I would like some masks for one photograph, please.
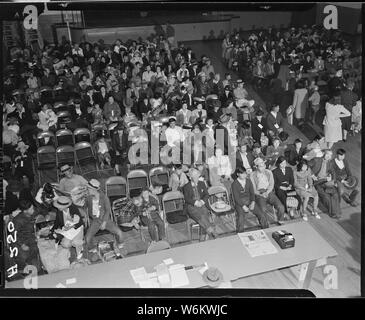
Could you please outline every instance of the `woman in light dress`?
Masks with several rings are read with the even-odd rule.
[[[294,109],[294,120],[295,120],[294,124],[295,124],[299,125],[303,123],[305,119],[307,108],[308,110],[308,91],[304,86],[304,82],[300,81],[299,80],[297,89],[294,92],[294,96],[292,105]]]
[[[340,94],[336,94],[331,102],[327,102],[325,106],[326,115],[323,121],[324,129],[325,140],[329,149],[332,149],[333,144],[343,139],[342,132],[342,126],[341,117],[347,117],[352,115],[344,106],[340,104],[341,99],[339,95]]]

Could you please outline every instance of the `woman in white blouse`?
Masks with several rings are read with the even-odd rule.
[[[207,162],[209,167],[210,181],[212,186],[222,185],[226,186],[226,187],[229,192],[232,181],[231,174],[232,176],[232,168],[230,160],[228,156],[224,155],[222,149],[216,147],[215,155],[209,158]]]
[[[333,144],[343,139],[342,132],[342,126],[341,117],[348,117],[352,115],[344,106],[340,104],[341,99],[338,93],[331,101],[326,103],[325,109],[326,111],[326,115],[323,121],[324,129],[325,140],[329,149],[332,149]]]

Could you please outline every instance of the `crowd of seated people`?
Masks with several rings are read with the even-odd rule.
[[[122,213],[119,222],[112,219],[112,203],[102,190],[100,182],[74,173],[71,165],[65,164],[58,168],[63,178],[50,184],[37,185],[32,167],[33,157],[39,145],[38,134],[44,132],[56,133],[64,127],[72,131],[79,128],[88,128],[93,134],[93,146],[101,169],[108,167],[114,168],[116,176],[124,175],[127,165],[135,165],[134,158],[129,152],[135,146],[145,146],[149,157],[156,153],[168,158],[172,153],[175,164],[166,166],[170,179],[167,191],[180,191],[185,197],[185,213],[197,223],[209,238],[217,237],[216,225],[210,220],[211,211],[208,189],[212,186],[221,186],[227,191],[236,215],[236,232],[245,231],[245,218],[248,213],[255,214],[262,228],[269,227],[267,207],[274,206],[278,223],[300,216],[307,222],[309,213],[320,220],[319,209],[338,219],[341,215],[341,199],[356,207],[356,178],[351,174],[343,149],[337,150],[335,160],[326,136],[319,136],[306,146],[299,138],[291,145],[287,145],[287,117],[281,113],[279,103],[272,104],[266,112],[249,94],[243,79],[234,82],[228,73],[223,81],[206,55],[197,60],[190,49],[181,44],[173,50],[166,39],[160,37],[145,42],[115,40],[113,45],[105,45],[102,41],[92,44],[84,40],[71,45],[66,39],[57,45],[48,45],[40,52],[33,52],[28,46],[13,52],[5,73],[6,81],[3,126],[4,154],[8,160],[9,169],[5,173],[4,188],[6,221],[16,219],[21,224],[32,216],[42,215],[48,221],[54,215],[55,221],[49,237],[66,248],[75,247],[77,259],[86,258],[89,249],[93,247],[96,233],[100,230],[106,230],[115,235],[119,249],[123,248],[125,231],[146,226],[153,241],[166,241],[166,230],[158,210],[162,194],[152,187],[130,195],[121,203]],[[19,245],[23,266],[33,259],[33,242],[32,247]],[[186,153],[186,146],[192,161],[184,164],[182,154]],[[261,33],[249,41],[261,45]],[[153,137],[158,138],[158,148],[149,147]],[[336,107],[353,108],[352,101],[345,107],[334,101]],[[262,46],[267,53],[270,45],[265,40]],[[286,34],[278,44],[285,48]],[[45,138],[44,145],[54,144],[53,140]],[[62,114],[65,110],[68,116],[66,121]],[[231,67],[233,62],[223,56]],[[300,107],[293,106],[295,114]],[[234,52],[240,50],[235,43]],[[356,111],[361,114],[361,104]],[[152,128],[156,122],[159,130]],[[66,109],[58,111],[60,105]],[[350,97],[357,104],[359,100]],[[308,206],[312,198],[313,206]]]

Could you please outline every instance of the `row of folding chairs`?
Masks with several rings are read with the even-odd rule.
[[[158,166],[150,169],[148,173],[142,169],[138,169],[132,170],[127,174],[126,178],[119,176],[114,176],[107,179],[105,183],[105,191],[111,202],[117,199],[123,198],[127,196],[133,196],[134,193],[141,190],[145,188],[161,186],[164,192],[168,189],[169,181],[169,172],[167,168],[162,166]]]
[[[37,159],[39,179],[39,185],[42,185],[41,176],[41,172],[45,170],[57,170],[57,175],[59,181],[60,179],[60,173],[58,169],[63,165],[68,164],[72,166],[77,165],[82,175],[87,174],[93,172],[97,172],[99,175],[99,168],[94,150],[89,142],[80,142],[75,144],[75,146],[67,145],[61,146],[56,149],[54,146],[42,146],[37,149]],[[91,164],[95,169],[89,170]]]
[[[64,146],[73,146],[78,143],[83,142],[91,142],[91,133],[89,129],[85,128],[79,128],[74,130],[74,132],[68,129],[64,129],[58,130],[55,134],[49,131],[41,132],[37,135],[36,143],[38,148],[46,145],[49,146],[59,147]]]

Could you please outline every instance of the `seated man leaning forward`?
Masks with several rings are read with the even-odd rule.
[[[108,198],[100,189],[100,182],[95,179],[91,179],[88,183],[89,195],[86,200],[86,205],[88,217],[90,220],[89,226],[85,238],[86,244],[88,248],[92,248],[93,239],[96,234],[99,230],[107,230],[111,233],[117,236],[118,246],[120,249],[122,246],[122,241],[123,237],[122,232],[118,226],[112,221],[111,216],[112,215],[110,202]]]
[[[187,209],[188,215],[202,227],[206,232],[208,237],[215,238],[217,235],[214,225],[212,225],[209,219],[208,199],[209,195],[206,186],[204,182],[199,180],[200,176],[200,171],[192,167],[189,171],[191,181],[183,186],[183,192]]]

